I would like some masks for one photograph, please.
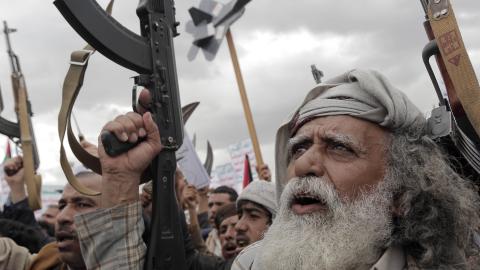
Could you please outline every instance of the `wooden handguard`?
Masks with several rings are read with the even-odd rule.
[[[468,55],[457,23],[453,9],[449,0],[441,0],[439,4],[435,4],[434,1],[430,1],[428,8],[428,16],[433,33],[440,49],[441,55],[444,60],[447,71],[456,90],[457,95],[469,119],[477,134],[480,136],[480,88],[479,83]],[[445,8],[434,11],[436,5],[441,5],[444,1],[448,3]]]

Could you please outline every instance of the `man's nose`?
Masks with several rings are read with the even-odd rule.
[[[243,232],[247,231],[248,226],[247,225],[247,224],[244,218],[243,217],[236,223],[235,227],[235,231],[238,232]]]
[[[57,221],[60,225],[65,224],[63,225],[69,224],[73,224],[74,216],[74,210],[68,205],[61,210],[57,216]]]
[[[293,167],[294,173],[296,177],[313,176],[320,177],[324,175],[325,171],[324,167],[325,155],[319,147],[312,146],[308,150],[295,160],[293,160]]]
[[[216,207],[212,207],[210,210],[210,217],[215,218],[216,214],[216,209],[217,211]]]
[[[235,226],[229,226],[225,235],[226,239],[235,239],[236,235],[236,233]]]

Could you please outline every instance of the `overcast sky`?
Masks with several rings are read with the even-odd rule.
[[[298,0],[292,1],[264,0],[252,0],[247,6],[244,16],[232,26],[232,30],[265,162],[274,167],[273,145],[276,129],[315,84],[309,66],[314,64],[325,73],[326,79],[353,68],[372,68],[383,72],[395,85],[402,89],[426,115],[436,105],[437,100],[421,59],[421,51],[427,40],[423,28],[424,14],[419,1],[367,0],[360,1],[342,0]],[[33,120],[41,161],[40,171],[46,184],[61,184],[66,181],[59,165],[59,143],[56,120],[60,105],[61,89],[71,51],[82,48],[85,43],[64,20],[51,1],[25,0],[21,1],[1,0],[0,5],[0,20],[7,20],[10,26],[19,30],[11,36],[13,48],[20,58],[35,116]],[[181,35],[175,39],[175,49],[182,104],[199,101],[200,105],[187,124],[188,133],[197,133],[197,146],[201,159],[205,157],[206,140],[210,139],[215,151],[215,166],[228,161],[227,146],[247,138],[248,133],[226,41],[221,47],[215,60],[208,63],[200,53],[192,63],[186,57],[193,38],[183,30],[189,18],[187,8],[198,5],[198,1],[185,0],[176,3]],[[91,59],[84,85],[74,109],[82,131],[88,140],[95,141],[103,124],[118,114],[129,111],[133,72],[123,68],[97,53]],[[465,43],[476,71],[480,73],[480,0],[452,0]],[[5,107],[2,116],[14,121],[9,64],[3,40],[0,44],[0,80]],[[135,14],[137,1],[117,0],[112,14],[121,24],[138,33],[138,20]],[[6,138],[0,135],[0,159],[3,155]],[[107,4],[107,0],[98,0],[103,7]]]

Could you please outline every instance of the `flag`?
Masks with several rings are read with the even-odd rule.
[[[2,162],[2,164],[6,161],[11,158],[11,150],[9,140],[7,137],[7,141],[6,152],[4,158]]]
[[[245,156],[244,168],[243,179],[243,188],[245,188],[249,183],[253,181],[252,173],[249,158],[247,153]]]

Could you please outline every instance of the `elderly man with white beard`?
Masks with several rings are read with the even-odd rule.
[[[380,270],[425,269],[480,269],[480,246],[477,231],[480,225],[480,201],[474,185],[454,172],[441,149],[428,136],[427,120],[404,94],[391,85],[386,78],[377,72],[368,70],[354,70],[314,87],[289,121],[278,129],[276,141],[276,174],[277,194],[280,208],[277,216],[263,240],[245,249],[234,262],[232,269],[283,269],[287,270],[302,269],[376,269]]]

